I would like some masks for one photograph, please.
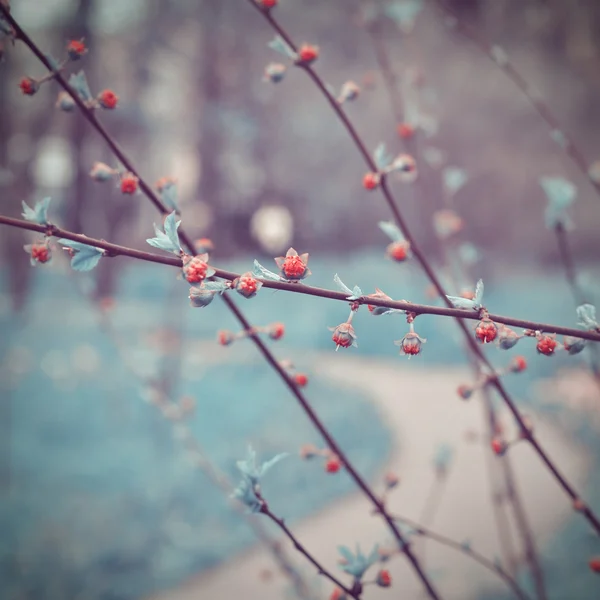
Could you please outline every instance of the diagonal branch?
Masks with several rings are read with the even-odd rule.
[[[37,232],[48,236],[65,238],[105,250],[107,256],[125,256],[136,259],[181,268],[183,259],[134,249],[102,240],[71,232],[53,225],[46,226],[19,219],[0,215],[0,224]],[[478,311],[464,309],[448,308],[417,304],[403,300],[399,301],[382,299],[363,295],[355,301],[362,305],[372,305],[409,312],[417,315],[428,314],[463,319],[476,320],[480,319]],[[600,333],[508,317],[489,313],[489,317],[496,322],[523,328],[567,335],[600,343]],[[348,297],[345,293],[302,284],[256,278],[267,288],[324,298],[349,303]],[[240,274],[212,266],[215,271],[215,276],[227,280],[232,281],[240,277]]]
[[[250,338],[267,361],[279,375],[298,401],[308,417],[321,434],[333,452],[339,456],[353,480],[367,497],[387,524],[398,543],[400,550],[404,552],[431,597],[435,600],[440,598],[400,531],[379,499],[349,461],[344,453],[314,411],[305,397],[297,388],[286,371],[282,367],[261,339],[232,299],[224,295],[223,300],[245,330]],[[169,212],[147,183],[139,176],[131,163],[104,128],[100,125],[91,111],[80,99],[72,88],[52,66],[37,46],[13,18],[5,6],[0,3],[0,12],[14,30],[17,38],[22,40],[49,70],[54,73],[56,80],[74,100],[92,126],[96,129],[127,168],[138,177],[140,188],[163,215]],[[195,253],[194,245],[186,234],[180,230],[180,237],[191,252]]]
[[[496,46],[480,36],[476,29],[466,24],[445,0],[433,0],[452,20],[451,24],[457,27],[462,34],[469,39],[501,69],[505,74],[522,93],[539,115],[549,127],[551,136],[558,144],[579,170],[592,185],[596,193],[600,196],[600,182],[594,179],[590,173],[590,167],[582,151],[568,135],[563,130],[559,121],[544,100],[534,94],[526,79],[511,62],[509,58],[500,47]]]
[[[565,493],[581,507],[580,513],[585,517],[598,533],[600,533],[600,521],[593,511],[585,504],[581,502],[579,494],[562,473],[537,440],[524,421],[514,401],[498,378],[494,378],[490,383],[497,391],[517,422],[524,439],[528,441]],[[439,295],[448,307],[452,306],[445,290],[431,265],[418,245],[402,214],[399,209],[396,201],[389,188],[386,178],[382,176],[380,187],[386,202],[399,228],[410,245],[413,254]],[[346,129],[366,163],[372,171],[377,171],[374,161],[362,140],[343,109],[329,91],[320,77],[310,65],[305,63],[297,63],[297,66],[306,72],[324,96]],[[493,366],[478,345],[461,318],[456,319],[474,356],[483,367],[493,372]],[[269,10],[264,10],[253,0],[247,0],[269,23],[295,52],[296,47],[287,33],[274,18]]]

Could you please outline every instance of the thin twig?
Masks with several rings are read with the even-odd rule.
[[[464,544],[462,544],[448,537],[435,532],[422,526],[418,523],[410,519],[396,515],[393,517],[399,522],[413,528],[416,534],[423,536],[455,550],[474,560],[499,577],[510,587],[518,598],[522,600],[530,600],[518,584],[506,571],[483,555]]]
[[[136,259],[181,268],[183,259],[139,250],[71,232],[53,225],[47,226],[39,225],[28,221],[0,215],[0,224],[38,232],[54,237],[60,237],[79,242],[105,250],[108,257],[125,256]],[[465,309],[445,308],[402,301],[388,300],[366,296],[362,296],[355,300],[362,305],[372,305],[414,313],[418,315],[426,314],[479,321],[479,312]],[[600,333],[514,318],[489,313],[489,318],[496,322],[528,329],[573,336],[600,343]],[[324,298],[349,303],[346,293],[300,284],[256,278],[267,288]],[[212,265],[216,277],[232,281],[240,277],[239,273],[221,269]]]
[[[333,452],[339,456],[350,476],[369,499],[389,527],[401,550],[406,556],[431,597],[436,600],[440,597],[420,565],[397,526],[387,513],[383,504],[351,464],[342,450],[311,407],[308,401],[298,389],[290,377],[264,343],[244,315],[229,296],[223,295],[223,300],[266,360],[278,374],[296,398],[311,421],[321,434]],[[108,133],[98,122],[92,112],[81,100],[73,89],[52,66],[38,47],[11,16],[7,8],[0,4],[0,11],[15,31],[16,37],[24,42],[47,68],[55,74],[55,79],[70,95],[82,111],[85,117],[104,138],[115,154],[128,169],[138,177],[140,188],[163,215],[169,212],[149,185],[139,176],[131,163]],[[195,253],[195,248],[189,237],[180,229],[179,234],[189,251]]]
[[[556,117],[544,100],[533,93],[526,79],[517,69],[503,50],[482,37],[476,29],[466,24],[445,0],[434,0],[437,5],[452,19],[451,24],[456,27],[463,35],[469,39],[501,69],[505,74],[519,89],[539,115],[549,127],[552,136],[564,152],[568,156],[578,169],[592,185],[596,193],[600,196],[600,183],[592,177],[588,163],[582,151],[566,133]]]
[[[554,229],[557,240],[561,262],[563,266],[567,282],[577,307],[588,302],[577,280],[577,273],[568,234],[563,224],[559,222]],[[589,358],[590,368],[595,382],[600,390],[600,364],[598,353],[598,348],[594,345],[590,345],[589,350],[590,354]]]
[[[523,433],[523,438],[528,441],[565,493],[574,501],[581,505],[580,496],[558,468],[526,425],[514,401],[498,377],[489,382],[497,391],[513,415]],[[401,212],[389,188],[386,177],[382,177],[380,187],[386,202],[400,230],[410,245],[412,253],[446,305],[452,307],[445,290],[432,267],[418,245]],[[308,63],[297,63],[297,66],[306,72],[326,99],[346,129],[371,171],[378,171],[375,162],[344,110],[328,90],[324,82]],[[478,362],[492,373],[494,367],[484,354],[460,317],[458,317],[457,322]],[[296,52],[296,47],[287,33],[269,11],[261,9],[254,0],[246,0],[261,14],[292,49]],[[600,533],[600,521],[588,505],[584,504],[579,512],[585,517],[598,533]]]
[[[286,524],[283,518],[277,517],[269,508],[266,502],[260,498],[263,502],[260,512],[266,516],[278,526],[293,544],[295,549],[305,557],[317,570],[318,574],[325,577],[349,596],[358,600],[361,598],[362,589],[356,591],[347,587],[324,567],[320,562],[315,559],[313,555],[308,552],[304,546]]]

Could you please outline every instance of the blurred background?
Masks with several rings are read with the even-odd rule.
[[[1,231],[0,303],[1,337],[0,585],[4,599],[250,598],[328,598],[332,590],[283,544],[274,553],[291,561],[308,587],[293,587],[245,515],[234,509],[206,469],[207,462],[236,483],[236,464],[251,443],[263,460],[283,451],[291,455],[265,477],[264,490],[274,511],[288,520],[324,563],[336,569],[337,545],[390,543],[345,473],[325,474],[322,460],[302,461],[298,449],[321,441],[280,381],[244,339],[222,349],[215,340],[218,329],[237,331],[237,324],[219,301],[204,309],[190,308],[186,288],[172,269],[119,258],[103,260],[90,274],[72,272],[67,257],[57,254],[52,264],[31,268],[22,247],[36,236],[3,227]],[[331,288],[335,272],[349,285],[416,302],[438,303],[413,260],[397,265],[384,256],[388,240],[376,223],[391,216],[379,193],[363,189],[364,163],[324,99],[303,72],[289,68],[280,84],[264,80],[266,65],[290,61],[267,46],[274,32],[247,0],[46,0],[15,0],[11,12],[44,52],[62,59],[67,40],[84,38],[90,52],[68,72],[84,69],[93,93],[109,87],[119,95],[118,109],[98,116],[148,182],[175,177],[184,228],[194,237],[213,240],[212,264],[239,272],[250,270],[255,257],[270,270],[290,246],[310,254],[311,284]],[[355,81],[362,93],[345,108],[370,152],[383,142],[392,157],[408,148],[396,128],[403,121],[416,130],[409,147],[418,163],[419,179],[411,184],[393,177],[390,184],[414,234],[453,294],[472,289],[478,277],[486,283],[485,304],[492,312],[574,327],[577,319],[554,232],[545,226],[546,197],[539,177],[566,178],[576,187],[569,236],[581,296],[593,303],[599,292],[600,201],[589,181],[573,166],[529,103],[493,61],[454,28],[434,1],[282,0],[274,13],[295,41],[320,46],[316,69],[337,96],[346,81]],[[514,504],[515,494],[525,510],[550,599],[592,600],[600,596],[600,579],[587,566],[600,544],[527,447],[510,448],[508,468],[492,455],[480,398],[465,403],[456,398],[456,386],[474,381],[456,325],[434,316],[417,320],[417,332],[428,340],[421,355],[408,363],[393,343],[408,331],[398,316],[355,316],[359,348],[335,353],[328,328],[347,320],[347,308],[335,302],[263,289],[255,300],[238,300],[252,323],[285,322],[286,334],[272,349],[309,377],[307,396],[360,471],[382,492],[384,472],[398,473],[400,485],[390,498],[392,509],[496,557],[534,597],[530,566]],[[144,250],[159,217],[143,195],[124,196],[115,182],[96,182],[88,174],[96,161],[120,167],[96,132],[77,114],[55,109],[59,86],[49,81],[31,98],[20,93],[19,79],[46,75],[25,45],[4,40],[0,76],[0,213],[18,218],[22,205],[51,195],[51,220],[69,230]],[[600,3],[592,0],[446,0],[463,21],[503,48],[538,97],[542,97],[591,163],[599,159]],[[527,338],[507,354],[487,346],[488,357],[501,367],[517,352],[528,358],[528,371],[507,378],[507,386],[538,429],[541,441],[595,509],[600,509],[598,383],[588,372],[592,355],[541,357]],[[414,543],[445,598],[511,598],[501,580],[459,554],[419,540]],[[365,597],[422,596],[417,582],[402,560],[389,564],[395,582],[392,590],[369,589]],[[511,420],[496,406],[511,440]]]

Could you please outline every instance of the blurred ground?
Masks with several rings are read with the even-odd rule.
[[[469,377],[469,372],[457,369],[424,369],[415,364],[399,366],[396,362],[322,355],[314,358],[319,372],[341,386],[361,390],[368,395],[395,436],[392,459],[384,466],[400,475],[400,487],[390,497],[388,505],[393,513],[418,520],[434,479],[431,463],[432,449],[445,441],[455,450],[446,484],[440,488],[440,507],[431,528],[460,542],[469,540],[474,548],[493,560],[497,557],[498,541],[490,500],[491,489],[485,456],[488,449],[484,440],[469,442],[465,440],[467,431],[480,431],[484,418],[480,398],[463,404],[448,393]],[[367,551],[377,542],[383,547],[394,547],[387,530],[370,512],[369,503],[357,492],[338,500],[309,518],[293,524],[293,532],[320,561],[343,579],[344,575],[337,567],[337,545],[360,545]],[[270,581],[261,581],[260,574],[271,567],[272,560],[262,547],[254,547],[243,555],[189,581],[169,592],[153,596],[151,600],[209,600],[219,598],[244,598],[248,600],[277,600],[283,597],[288,583],[279,573]],[[511,450],[511,459],[538,546],[542,551],[573,514],[570,505],[561,495],[555,483],[528,448],[517,446]],[[483,593],[493,590],[510,598],[502,581],[468,558],[428,540],[425,562],[444,598],[469,600],[483,597]],[[578,487],[584,486],[593,461],[586,449],[540,418],[540,414],[532,413],[540,440]],[[369,589],[368,598],[419,597],[421,586],[402,559],[396,558],[386,565],[394,579],[393,590]],[[588,595],[567,596],[572,600],[594,599],[596,593],[591,589]],[[330,583],[323,579],[321,597],[327,597],[331,589]],[[415,543],[417,554],[423,554],[422,540]],[[317,578],[308,567],[303,570],[312,579]],[[285,544],[292,557],[295,553],[291,544]],[[308,472],[315,467],[309,462],[305,467]],[[373,579],[375,566],[367,579]]]

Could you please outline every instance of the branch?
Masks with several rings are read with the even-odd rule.
[[[591,509],[581,502],[579,495],[545,451],[525,423],[513,399],[508,393],[499,378],[494,378],[490,383],[497,391],[515,418],[524,437],[531,445],[542,461],[550,471],[563,491],[575,502],[582,507],[581,512],[598,533],[600,533],[600,521]],[[442,299],[448,307],[452,307],[445,290],[432,267],[415,240],[389,188],[387,180],[384,175],[379,186],[399,228],[409,244],[413,254]],[[377,171],[375,163],[344,110],[327,89],[323,81],[311,66],[305,63],[297,63],[297,66],[306,72],[327,100],[347,131],[371,171]],[[462,318],[458,317],[457,322],[463,333],[471,350],[479,363],[493,373],[493,367],[466,326]],[[273,17],[270,11],[261,9],[254,0],[247,1],[261,14],[295,52],[296,48],[289,36],[282,27]]]
[[[465,37],[469,39],[501,69],[505,74],[519,89],[539,115],[549,127],[551,136],[558,144],[579,170],[592,185],[600,198],[600,183],[592,178],[588,163],[582,151],[568,135],[563,130],[560,123],[543,99],[534,95],[526,79],[511,62],[509,58],[500,47],[493,44],[479,35],[475,28],[469,26],[461,20],[458,14],[449,6],[445,0],[433,0],[452,20],[451,24],[456,27]]]
[[[440,598],[407,544],[402,534],[392,519],[387,513],[384,506],[353,466],[314,411],[308,401],[300,391],[280,364],[230,297],[223,295],[223,300],[267,361],[278,374],[296,398],[312,423],[321,434],[333,452],[339,456],[353,480],[368,498],[388,525],[400,548],[406,555],[431,597],[435,600]],[[107,132],[98,122],[93,114],[59,73],[52,68],[45,56],[11,16],[9,10],[0,3],[0,12],[13,28],[17,38],[22,40],[36,56],[54,75],[57,81],[73,99],[91,125],[97,130],[127,169],[138,177],[140,188],[163,215],[167,213],[166,208],[147,183],[139,176],[131,163]],[[195,253],[194,245],[189,237],[180,229],[178,233],[190,252]]]
[[[28,221],[0,215],[0,224],[38,232],[48,236],[68,239],[106,250],[108,256],[125,256],[136,259],[181,268],[183,259],[164,256],[119,245],[102,240],[71,232],[53,225],[47,226],[39,225]],[[406,311],[418,315],[425,314],[473,320],[479,320],[479,312],[462,309],[446,308],[412,303],[407,301],[397,301],[362,296],[355,301],[362,305],[373,305]],[[523,328],[577,337],[591,341],[600,342],[600,333],[525,320],[499,315],[489,314],[490,318],[496,322]],[[324,298],[349,303],[347,295],[341,292],[295,283],[281,282],[257,278],[267,288]],[[240,274],[212,266],[217,277],[231,281],[240,277]]]
[[[361,598],[362,589],[355,591],[355,588],[351,589],[343,584],[317,561],[306,549],[287,526],[283,518],[280,518],[273,514],[264,500],[259,495],[259,499],[263,501],[261,512],[277,525],[289,539],[293,544],[295,549],[303,555],[317,570],[318,574],[327,578],[345,593],[349,596],[358,600]]]
[[[425,528],[413,520],[400,516],[394,515],[394,518],[399,522],[409,526],[414,529],[415,533],[428,538],[453,549],[465,555],[474,560],[499,577],[510,587],[518,598],[522,600],[529,600],[529,598],[512,577],[502,568],[475,550],[450,538],[435,532],[430,529]]]

